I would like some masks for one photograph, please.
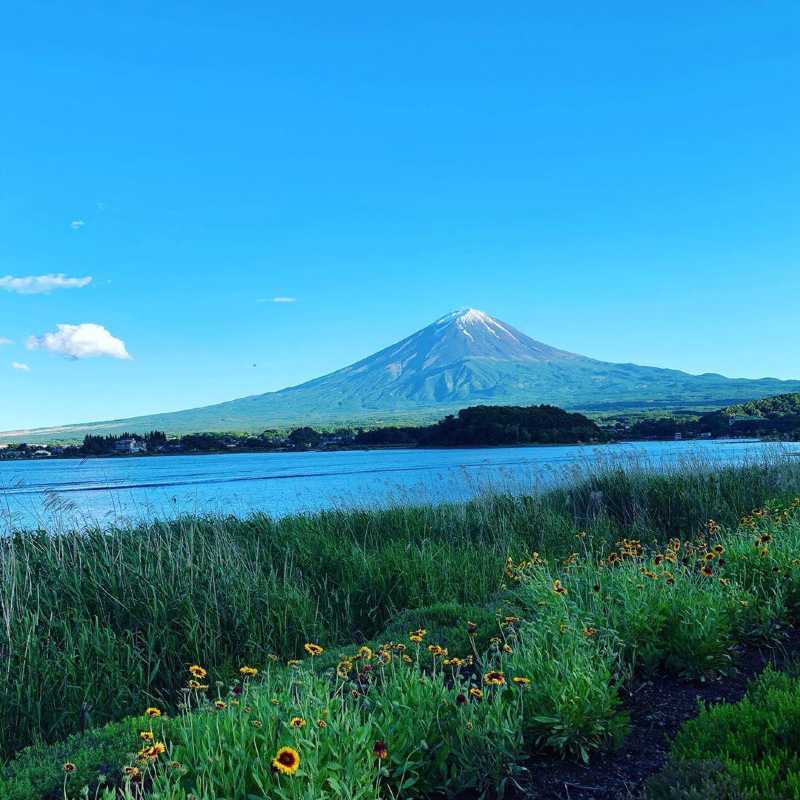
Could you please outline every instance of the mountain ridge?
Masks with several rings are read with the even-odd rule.
[[[774,378],[734,379],[710,372],[695,376],[679,370],[602,361],[551,346],[530,337],[505,322],[473,308],[451,312],[405,338],[336,371],[278,391],[254,395],[199,408],[130,418],[0,433],[0,440],[81,437],[84,433],[142,432],[155,428],[172,433],[204,431],[252,431],[303,424],[359,423],[378,424],[413,419],[432,419],[472,404],[512,405],[551,404],[574,410],[625,407],[670,407],[702,404],[715,407],[800,390],[800,381],[782,381]]]

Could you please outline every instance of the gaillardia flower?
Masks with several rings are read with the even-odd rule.
[[[387,758],[389,754],[388,749],[384,741],[380,740],[376,741],[373,747],[373,752],[378,759],[382,760]]]
[[[285,775],[292,775],[296,773],[300,764],[300,756],[298,752],[290,747],[281,747],[271,762],[273,769]]]

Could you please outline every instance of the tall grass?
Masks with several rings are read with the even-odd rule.
[[[535,497],[487,496],[471,503],[364,511],[338,511],[273,520],[266,516],[186,518],[125,529],[95,530],[52,535],[45,531],[14,534],[0,542],[0,754],[6,755],[39,738],[51,740],[76,730],[89,718],[95,722],[122,717],[156,701],[169,706],[187,664],[200,661],[220,673],[242,662],[263,663],[270,652],[292,657],[309,639],[328,645],[376,636],[400,611],[424,607],[445,600],[465,604],[486,603],[502,589],[506,557],[521,558],[533,550],[558,556],[575,550],[575,532],[582,529],[593,547],[603,549],[625,535],[653,541],[699,531],[709,518],[730,524],[770,499],[800,492],[800,461],[776,458],[769,462],[716,470],[702,464],[662,474],[613,466],[580,475],[574,484]]]

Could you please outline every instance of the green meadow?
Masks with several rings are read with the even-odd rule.
[[[0,799],[101,796],[185,799],[453,797],[464,790],[495,797],[511,791],[527,758],[543,753],[586,762],[623,742],[630,728],[622,693],[641,677],[673,681],[705,679],[735,668],[738,645],[754,642],[775,645],[797,618],[800,591],[800,459],[778,457],[722,470],[699,463],[664,473],[608,467],[582,474],[570,485],[536,496],[489,495],[465,504],[331,512],[273,520],[266,516],[190,518],[135,527],[53,534],[43,530],[19,533],[0,541],[0,712]]]

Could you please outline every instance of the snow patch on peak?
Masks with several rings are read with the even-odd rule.
[[[492,318],[486,313],[474,308],[462,308],[451,312],[439,318],[435,324],[439,325],[462,322],[467,323],[483,322],[492,321]]]
[[[473,308],[467,308],[452,312],[437,320],[436,325],[454,324],[461,334],[473,340],[474,338],[468,327],[482,325],[488,333],[499,339],[502,334],[514,341],[520,341],[513,333],[491,316],[480,310]]]

